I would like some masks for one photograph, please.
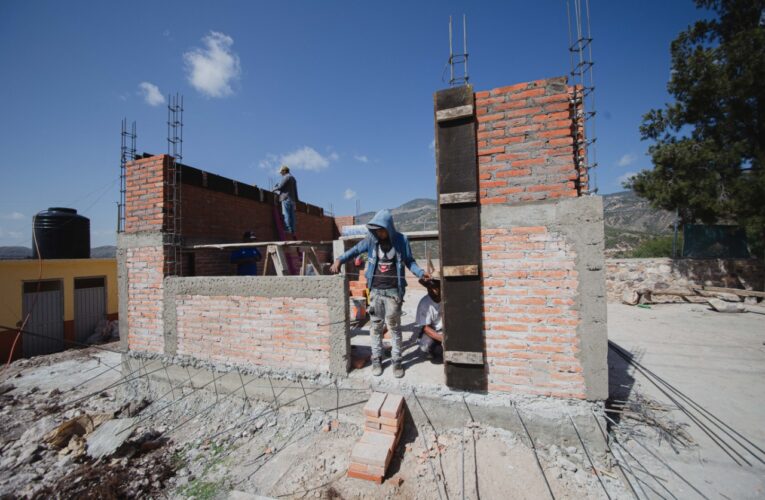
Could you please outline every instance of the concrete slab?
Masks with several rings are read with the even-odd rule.
[[[762,403],[765,395],[765,315],[754,313],[727,314],[715,312],[704,304],[671,304],[653,305],[648,309],[609,303],[609,339],[632,354],[641,363],[765,450],[765,407]],[[754,466],[738,466],[695,424],[679,411],[672,411],[671,418],[688,425],[687,430],[699,445],[697,449],[676,453],[666,444],[652,440],[646,444],[665,461],[710,498],[762,498],[765,493],[765,465],[749,457]],[[612,351],[608,356],[612,395],[624,400],[632,392],[640,392],[664,404],[673,405],[663,394],[643,377],[627,367]],[[670,472],[658,465],[652,471],[669,479],[669,488],[679,497],[696,495],[691,489]],[[655,462],[636,446],[636,456],[655,466]]]
[[[106,421],[87,437],[87,454],[92,458],[97,459],[111,455],[130,437],[131,433],[126,431],[136,422],[137,418],[126,418]]]

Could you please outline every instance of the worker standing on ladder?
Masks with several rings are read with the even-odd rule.
[[[369,233],[365,238],[334,261],[329,270],[334,273],[339,272],[341,264],[365,252],[368,254],[368,263],[365,275],[370,291],[370,304],[369,311],[371,318],[372,373],[376,376],[382,375],[382,356],[383,352],[382,341],[383,329],[386,323],[391,332],[392,346],[392,364],[394,377],[399,378],[404,377],[404,369],[401,364],[401,348],[402,340],[401,321],[402,305],[406,288],[405,267],[419,278],[430,279],[429,275],[419,267],[413,257],[409,241],[405,235],[396,231],[391,213],[386,209],[378,212],[366,226]]]
[[[285,228],[286,232],[295,237],[295,208],[298,201],[297,186],[295,178],[290,173],[290,168],[286,165],[282,165],[279,172],[282,176],[281,180],[274,188],[275,193],[278,194],[281,205]]]

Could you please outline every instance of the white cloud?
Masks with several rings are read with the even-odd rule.
[[[292,169],[312,171],[319,171],[327,168],[330,163],[339,159],[339,155],[333,152],[326,156],[322,155],[314,149],[307,146],[305,146],[294,151],[282,155],[268,154],[259,163],[260,167],[266,169],[273,169],[285,164]]]
[[[344,197],[346,200],[350,200],[356,198],[357,194],[355,191],[349,188],[347,189],[346,189],[344,193]]]
[[[138,85],[140,90],[146,103],[152,106],[157,106],[161,105],[165,103],[165,98],[157,86],[149,82],[142,82]]]
[[[188,74],[187,78],[190,84],[196,89],[209,97],[223,97],[234,93],[231,85],[239,76],[241,72],[239,56],[230,50],[234,39],[222,33],[211,31],[209,35],[205,36],[202,40],[206,48],[197,48],[184,54]]]
[[[617,162],[617,166],[621,167],[625,167],[630,165],[634,163],[637,159],[635,155],[630,153],[627,153],[622,156]]]
[[[26,219],[25,215],[19,212],[14,211],[8,214],[3,215],[2,217],[3,219],[16,220],[21,220]]]
[[[435,148],[435,139],[433,139],[428,146],[430,150],[434,150]]]
[[[617,180],[619,187],[622,187],[623,183],[629,180],[629,179],[638,174],[635,172],[626,172],[626,173],[620,176]]]
[[[355,159],[360,162],[364,163],[368,163],[369,161],[368,157],[365,155],[355,155],[354,158]]]

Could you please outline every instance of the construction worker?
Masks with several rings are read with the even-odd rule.
[[[436,275],[429,280],[422,279],[418,282],[427,289],[427,295],[422,298],[419,303],[417,308],[415,320],[416,328],[419,328],[418,341],[420,349],[425,354],[428,359],[442,358],[443,354],[442,342],[443,343],[441,304],[441,299],[440,280]]]
[[[244,276],[250,275],[255,276],[258,274],[257,263],[262,257],[257,248],[251,247],[235,249],[231,254],[230,259],[231,263],[237,264],[237,275]],[[242,241],[248,243],[256,241],[257,239],[254,233],[250,231],[248,231],[243,234]]]
[[[297,184],[295,179],[290,173],[290,168],[286,165],[282,165],[279,171],[282,177],[279,183],[275,186],[274,191],[278,196],[281,203],[283,217],[286,232],[290,234],[294,237],[295,233],[295,206],[298,201]]]
[[[404,377],[404,369],[401,364],[401,352],[402,336],[400,319],[406,286],[405,267],[419,278],[431,279],[429,275],[419,267],[413,258],[410,245],[406,236],[396,231],[391,213],[386,209],[378,212],[367,225],[368,235],[357,244],[335,260],[329,270],[334,273],[339,272],[341,265],[363,253],[367,253],[368,259],[365,275],[370,292],[370,301],[372,364],[372,375],[379,376],[383,373],[382,362],[383,350],[382,341],[383,329],[386,323],[391,332],[393,373],[396,378]]]

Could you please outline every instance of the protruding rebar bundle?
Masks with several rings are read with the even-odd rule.
[[[450,67],[450,77],[449,82],[450,86],[467,84],[469,82],[468,65],[467,37],[466,26],[466,17],[463,13],[463,49],[462,53],[455,54],[453,50],[453,24],[452,17],[449,18],[449,58],[448,63]],[[457,65],[462,64],[462,73],[455,72],[455,65]]]

